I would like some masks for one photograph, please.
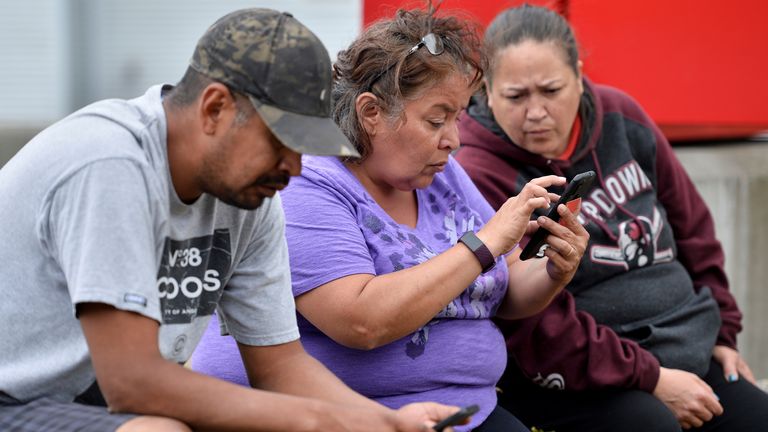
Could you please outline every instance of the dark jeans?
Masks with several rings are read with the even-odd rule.
[[[505,392],[499,396],[499,404],[508,410],[529,427],[536,427],[545,431],[564,432],[604,432],[612,431],[631,432],[679,432],[681,428],[671,411],[660,401],[649,393],[635,390],[595,391],[571,392],[544,389],[532,383],[521,386],[516,379],[514,388],[505,388],[504,379],[500,385]],[[731,432],[768,430],[768,394],[743,379],[730,383],[725,380],[720,364],[713,360],[704,379],[713,389],[719,398],[724,410],[723,414],[706,423],[700,428],[688,429],[697,432]]]

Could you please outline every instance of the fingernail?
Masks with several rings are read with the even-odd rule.
[[[543,224],[545,223],[547,218],[542,216],[537,219],[537,221],[539,224]]]
[[[715,393],[713,393],[717,400],[719,401],[720,400],[719,396]]]
[[[731,374],[729,375],[728,376],[728,382],[734,382],[738,380],[738,376],[735,374]]]

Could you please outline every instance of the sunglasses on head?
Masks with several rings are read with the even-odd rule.
[[[425,46],[431,55],[441,55],[444,51],[444,45],[442,39],[438,36],[431,32],[423,36],[419,42],[408,50],[404,58],[405,59],[423,46]],[[374,77],[369,88],[369,92],[375,84],[377,82],[397,64],[396,61]]]

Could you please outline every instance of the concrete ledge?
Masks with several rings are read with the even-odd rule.
[[[718,237],[723,245],[726,258],[726,269],[731,285],[731,289],[744,315],[743,324],[744,328],[738,339],[740,351],[758,378],[768,378],[768,264],[768,180],[768,142],[763,141],[674,148],[676,153],[712,212]]]

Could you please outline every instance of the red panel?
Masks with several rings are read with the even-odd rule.
[[[768,13],[768,2],[761,0],[745,0],[729,6],[721,1],[646,0],[633,2],[602,0],[571,0],[570,19],[582,44],[585,70],[595,81],[611,84],[623,89],[635,97],[672,139],[743,136],[768,128],[768,86],[764,85],[768,72],[768,27],[764,24]]]
[[[646,0],[638,1],[596,0],[529,1],[529,3],[548,5],[565,13],[571,22],[582,47],[582,55],[587,75],[597,82],[614,85],[626,91],[639,101],[670,138],[678,140],[745,137],[768,128],[768,33],[768,0],[744,0],[731,5],[712,0]],[[504,0],[445,0],[440,10],[463,9],[486,25],[500,10],[523,2]],[[386,0],[364,0],[364,20],[366,24],[381,16],[390,16],[400,6],[423,7],[424,1]]]

